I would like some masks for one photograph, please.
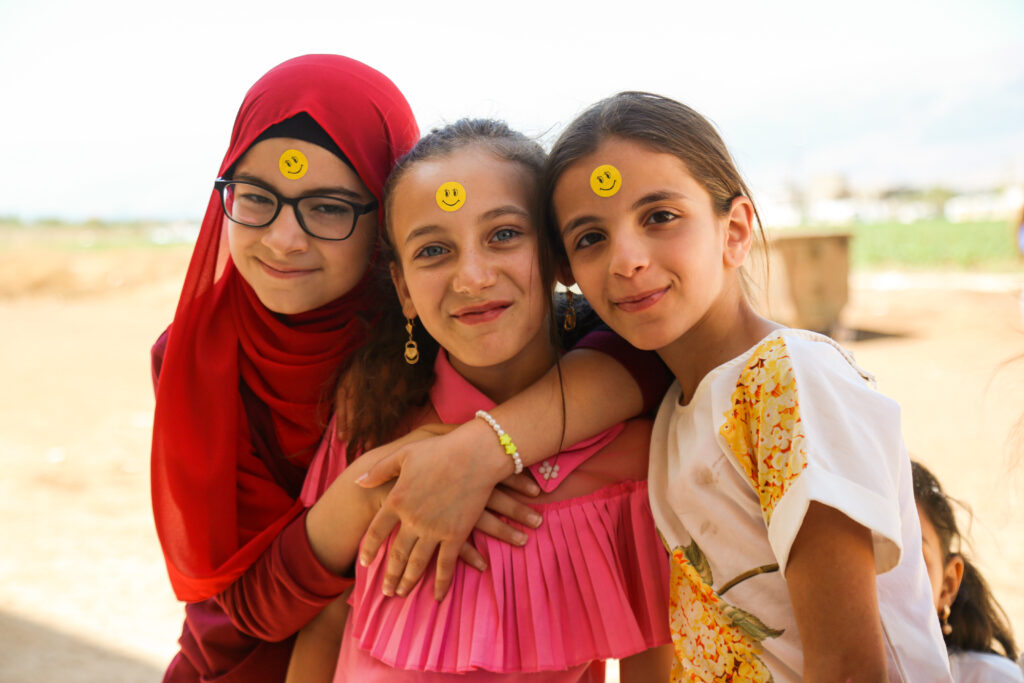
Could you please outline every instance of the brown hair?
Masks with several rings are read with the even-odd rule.
[[[999,643],[1005,655],[1011,659],[1017,659],[1017,648],[1007,616],[978,570],[961,551],[963,539],[958,528],[953,507],[954,500],[945,493],[935,476],[920,463],[912,462],[912,474],[915,500],[938,534],[944,563],[958,554],[964,562],[964,572],[960,587],[950,609],[948,621],[953,630],[943,638],[949,650],[981,651],[998,654],[992,643]]]
[[[433,369],[439,344],[414,320],[413,337],[419,348],[419,363],[410,366],[405,362],[402,351],[408,337],[405,331],[406,320],[391,282],[388,268],[393,263],[400,267],[392,245],[394,227],[390,217],[395,195],[407,171],[416,163],[445,157],[462,148],[478,145],[493,153],[498,159],[519,164],[529,176],[539,181],[546,156],[538,142],[510,128],[504,122],[486,119],[462,119],[452,124],[432,131],[421,139],[410,152],[400,159],[385,184],[383,195],[385,222],[381,254],[375,269],[380,309],[380,319],[371,327],[368,338],[354,358],[340,391],[353,399],[346,401],[344,395],[339,396],[339,405],[347,405],[344,425],[339,425],[339,433],[347,436],[349,453],[353,454],[391,439],[412,408],[425,405],[435,379]],[[542,286],[549,292],[554,286],[556,259],[543,235],[539,198],[531,209],[537,218],[538,248]]]
[[[543,182],[547,204],[549,235],[558,254],[565,257],[552,204],[554,187],[561,176],[572,163],[592,153],[606,138],[617,137],[642,143],[654,151],[674,155],[685,164],[689,172],[710,194],[715,212],[720,215],[727,213],[736,197],[745,196],[751,201],[761,240],[765,239],[763,226],[751,193],[742,178],[723,140],[710,122],[692,108],[669,98],[647,92],[625,91],[600,101],[588,108],[569,125],[553,146],[545,168]]]

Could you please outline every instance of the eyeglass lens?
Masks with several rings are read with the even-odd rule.
[[[312,196],[299,199],[296,205],[300,221],[307,231],[315,236],[327,239],[344,239],[353,231],[356,218],[354,208],[344,201],[325,196]],[[224,206],[229,218],[239,223],[253,227],[262,227],[270,223],[278,209],[278,199],[273,193],[259,186],[247,183],[238,182],[225,184],[224,193]]]

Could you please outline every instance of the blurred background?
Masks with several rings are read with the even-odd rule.
[[[152,405],[147,349],[172,317],[181,280],[239,104],[252,81],[285,58],[330,51],[358,58],[388,75],[408,97],[423,130],[469,115],[497,117],[549,144],[586,105],[622,89],[652,90],[688,103],[718,125],[752,190],[774,242],[765,304],[784,321],[830,332],[850,347],[903,409],[907,448],[973,509],[973,551],[1018,630],[1024,628],[1024,594],[1015,568],[1024,564],[1019,418],[1024,414],[1024,265],[1016,244],[1024,198],[1024,7],[1019,0],[827,3],[793,0],[770,2],[471,3],[467,2],[139,3],[0,0],[0,435],[0,680],[158,680],[180,630],[181,609],[170,594],[149,511],[148,458]]]

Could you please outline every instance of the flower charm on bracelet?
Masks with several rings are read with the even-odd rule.
[[[538,469],[538,471],[545,480],[547,480],[558,477],[559,471],[559,466],[556,464],[552,465],[549,461],[544,461]]]

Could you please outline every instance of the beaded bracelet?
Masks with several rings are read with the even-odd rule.
[[[487,412],[483,410],[477,410],[474,417],[484,420],[497,433],[499,443],[504,449],[506,453],[511,457],[514,463],[515,473],[520,474],[523,470],[523,464],[517,448],[511,440],[510,436],[505,433],[493,417]]]

